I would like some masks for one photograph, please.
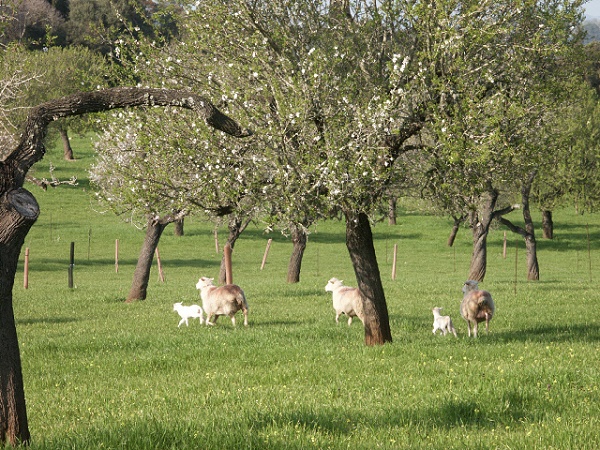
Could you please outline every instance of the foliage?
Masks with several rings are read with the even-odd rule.
[[[25,89],[20,89],[18,95],[14,94],[1,107],[7,121],[3,123],[5,133],[9,133],[14,136],[22,131],[19,127],[24,124],[29,108],[49,100],[79,92],[92,90],[104,87],[110,78],[110,69],[105,62],[103,57],[86,48],[73,46],[68,48],[54,47],[47,48],[43,51],[30,51],[20,46],[12,46],[3,52],[2,64],[0,78],[6,80],[16,76],[28,81]],[[93,123],[77,118],[59,125],[63,127],[70,127],[77,131],[88,131],[93,129]]]
[[[145,224],[148,217],[183,217],[191,213],[206,212],[221,215],[226,212],[241,209],[251,218],[253,208],[258,207],[252,199],[260,196],[255,190],[256,179],[261,177],[264,157],[253,154],[220,133],[205,130],[202,124],[197,124],[197,116],[173,109],[166,114],[171,120],[165,120],[165,111],[123,111],[112,115],[96,145],[97,161],[91,169],[91,179],[103,204],[134,223]]]

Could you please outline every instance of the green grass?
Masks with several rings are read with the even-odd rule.
[[[110,214],[99,214],[84,173],[92,158],[86,139],[74,143],[76,162],[62,162],[59,149],[52,149],[36,170],[40,177],[51,161],[60,177],[80,174],[80,186],[41,190],[31,186],[43,212],[25,241],[30,250],[29,289],[22,288],[22,261],[15,284],[14,299],[33,449],[195,449],[199,448],[340,449],[478,449],[596,449],[600,440],[600,324],[598,318],[599,215],[577,216],[569,210],[556,212],[556,240],[539,242],[541,282],[526,282],[524,243],[518,242],[517,281],[515,285],[515,237],[509,236],[508,258],[502,258],[502,230],[493,231],[489,244],[488,274],[482,286],[493,293],[498,309],[489,334],[472,341],[466,337],[466,325],[459,316],[460,290],[468,271],[471,245],[469,230],[461,230],[454,248],[445,246],[451,222],[404,209],[395,228],[380,222],[373,229],[395,342],[375,348],[364,347],[361,323],[335,325],[330,295],[323,288],[332,275],[356,284],[344,241],[344,224],[324,222],[311,231],[299,285],[284,283],[292,244],[278,233],[264,234],[259,224],[243,234],[234,251],[234,281],[245,289],[250,305],[250,327],[234,327],[222,317],[214,328],[200,327],[196,321],[177,329],[179,318],[172,308],[174,301],[200,302],[194,285],[199,276],[217,276],[221,256],[215,253],[212,225],[196,217],[186,220],[185,236],[177,238],[168,227],[159,247],[167,281],[161,284],[154,266],[146,302],[124,304],[144,233]],[[432,306],[441,306],[453,317],[460,338],[432,336]],[[70,241],[75,242],[74,290],[67,287]],[[397,280],[391,280],[393,244],[398,244]],[[274,238],[265,269],[259,270],[267,239]],[[115,238],[120,240],[119,273],[114,266]],[[586,223],[591,237],[592,272],[590,280]]]

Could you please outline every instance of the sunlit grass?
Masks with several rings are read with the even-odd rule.
[[[174,301],[200,302],[194,285],[200,275],[217,277],[221,257],[215,250],[212,225],[200,218],[186,220],[185,236],[176,238],[168,227],[159,247],[167,281],[162,284],[154,266],[146,301],[124,304],[144,233],[110,214],[99,215],[88,190],[65,186],[43,192],[31,186],[43,212],[25,241],[31,255],[29,289],[22,289],[22,260],[14,289],[14,302],[19,336],[33,449],[52,449],[345,448],[370,449],[379,448],[442,449],[487,448],[594,449],[600,440],[599,376],[600,324],[596,315],[600,232],[597,216],[577,216],[567,210],[556,213],[556,240],[540,242],[541,282],[526,282],[524,245],[510,235],[507,258],[502,258],[502,230],[494,230],[489,245],[488,274],[482,286],[493,293],[498,309],[489,334],[470,341],[458,310],[472,244],[468,230],[461,230],[454,248],[446,247],[450,221],[403,210],[395,227],[379,222],[374,231],[394,342],[377,348],[364,347],[361,323],[335,325],[330,295],[323,288],[332,275],[355,285],[354,276],[345,245],[343,224],[327,221],[311,231],[299,285],[284,283],[292,244],[278,233],[265,234],[259,223],[242,236],[234,250],[234,281],[244,288],[250,304],[250,326],[233,328],[229,320],[222,317],[215,327],[200,327],[196,321],[177,329],[179,318],[172,308]],[[432,336],[432,306],[442,306],[453,318],[460,338]],[[91,156],[86,146],[74,149],[77,162],[53,161],[63,178],[88,166]],[[74,290],[67,287],[70,241],[75,242]],[[265,269],[259,270],[267,239],[274,238]],[[391,280],[394,243],[398,250],[397,279]],[[119,239],[119,271],[115,271],[115,239]],[[587,235],[590,231],[591,277]]]

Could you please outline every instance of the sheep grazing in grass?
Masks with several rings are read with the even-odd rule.
[[[333,306],[336,313],[336,323],[339,323],[339,318],[341,314],[346,314],[348,317],[348,325],[351,326],[353,317],[357,317],[364,323],[361,293],[358,288],[349,287],[343,285],[343,281],[336,278],[331,278],[325,287],[325,291],[332,292]]]
[[[462,290],[464,295],[460,308],[461,315],[467,323],[469,337],[471,337],[471,325],[473,325],[473,336],[477,338],[478,332],[478,323],[485,321],[486,325],[486,333],[489,333],[489,321],[493,318],[495,311],[495,307],[494,302],[490,293],[483,290],[479,290],[477,281],[469,280],[464,283]]]
[[[188,327],[188,318],[199,318],[200,324],[204,324],[203,312],[202,308],[197,305],[185,306],[180,302],[178,303],[174,303],[173,310],[177,312],[180,315],[181,319],[178,325],[179,328],[184,322]]]
[[[215,325],[211,320],[212,316],[215,316],[215,323],[220,315],[225,315],[230,317],[233,325],[236,326],[235,314],[242,309],[244,316],[244,325],[248,326],[248,304],[244,293],[240,287],[236,285],[230,284],[218,287],[213,284],[213,278],[201,277],[195,287],[200,291],[202,302],[202,306],[206,315],[206,321],[207,325]]]
[[[450,316],[442,316],[440,312],[443,308],[441,307],[436,307],[432,309],[434,318],[433,327],[433,334],[436,334],[437,330],[440,330],[444,336],[449,332],[453,333],[456,338],[457,334],[452,322]]]

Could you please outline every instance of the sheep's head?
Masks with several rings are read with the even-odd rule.
[[[201,277],[196,285],[196,287],[199,291],[200,290],[206,287],[215,285],[213,283],[214,278]]]
[[[435,315],[437,313],[439,314],[443,308],[444,307],[434,307],[432,310],[432,311]]]
[[[343,280],[339,280],[335,277],[330,279],[325,287],[325,291],[330,292],[332,292],[338,288],[343,285]]]
[[[478,290],[478,282],[474,280],[467,280],[464,284],[462,290],[462,291],[465,295],[466,293],[471,291]]]
[[[173,307],[173,311],[177,311],[182,307],[182,303],[180,302],[176,303],[174,303]]]

